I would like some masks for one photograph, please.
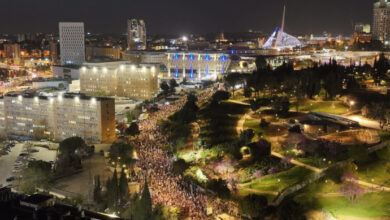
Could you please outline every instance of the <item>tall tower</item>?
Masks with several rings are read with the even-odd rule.
[[[375,3],[374,2],[373,13],[373,27],[372,31],[373,39],[383,41],[381,42],[389,41],[390,39],[390,2],[387,1],[389,0],[381,0]]]
[[[59,25],[60,49],[61,65],[81,65],[85,60],[85,44],[84,27],[84,23],[80,22],[60,22]]]
[[[284,4],[283,12],[282,21],[281,30],[278,31],[280,32],[278,32],[274,47],[275,50],[280,41],[284,32],[285,20],[286,7]]]
[[[129,19],[128,18],[127,25],[127,31],[128,37],[127,35],[128,50],[145,50],[147,46],[146,25],[144,21],[145,20]]]

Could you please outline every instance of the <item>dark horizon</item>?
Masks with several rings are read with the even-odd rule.
[[[336,34],[351,34],[353,30],[353,23],[362,22],[371,24],[372,16],[372,4],[377,0],[345,0],[341,1],[331,0],[326,1],[296,0],[282,1],[248,0],[240,2],[229,0],[225,1],[217,0],[212,2],[204,0],[185,2],[177,0],[158,1],[152,0],[141,2],[135,2],[127,0],[82,0],[41,0],[39,4],[30,0],[4,0],[0,9],[0,33],[33,33],[38,32],[49,33],[58,31],[58,21],[80,21],[85,23],[85,30],[94,33],[126,33],[126,18],[143,18],[147,25],[148,35],[160,35],[205,34],[223,31],[229,33],[244,32],[250,29],[270,33],[281,23],[283,5],[287,4],[286,25],[286,32],[293,34],[317,34],[325,31]]]

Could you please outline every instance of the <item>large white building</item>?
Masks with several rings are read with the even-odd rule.
[[[59,25],[60,47],[61,65],[81,65],[85,60],[85,42],[84,27],[84,23],[80,22],[60,22]]]
[[[199,80],[204,79],[215,79],[218,75],[227,73],[231,63],[231,61],[228,54],[221,51],[171,51],[165,52],[143,51],[127,51],[124,55],[124,59],[128,60],[134,63],[140,62],[141,63],[157,63],[161,64],[161,73],[163,73],[165,78],[180,78],[195,79]]]
[[[143,100],[152,98],[156,96],[158,92],[158,74],[160,71],[160,64],[141,64],[137,65],[122,61],[118,61],[116,62],[83,63],[84,64],[80,71],[80,92],[91,95],[104,96],[113,96],[126,97]]]
[[[390,3],[386,0],[381,0],[375,3],[374,2],[373,15],[373,22],[372,35],[373,39],[383,41],[381,42],[389,41],[390,39]]]
[[[39,139],[47,139],[60,141],[69,137],[76,136],[82,137],[87,143],[112,143],[115,139],[116,135],[115,130],[115,100],[108,98],[95,98],[77,94],[64,94],[57,97],[36,96],[28,95],[8,94],[0,99],[0,133],[11,136],[28,137]]]
[[[128,19],[127,24],[127,33],[128,35],[127,40],[128,46],[128,50],[145,50],[147,45],[146,26],[144,20],[130,19]]]

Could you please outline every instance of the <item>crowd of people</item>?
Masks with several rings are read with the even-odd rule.
[[[183,178],[172,173],[173,156],[163,149],[168,145],[167,138],[159,129],[157,123],[160,120],[166,120],[168,116],[182,108],[186,101],[186,98],[183,98],[170,105],[160,107],[160,110],[151,114],[147,120],[140,122],[139,126],[142,134],[133,142],[134,146],[137,146],[137,152],[139,160],[137,165],[142,171],[138,172],[133,179],[142,185],[145,181],[145,177],[150,189],[152,199],[154,204],[160,203],[167,206],[179,207],[183,214],[193,219],[206,219],[207,207],[214,207],[213,200],[209,201],[207,196],[198,188],[187,182]],[[213,90],[207,90],[197,95],[199,105],[204,103],[213,95]]]

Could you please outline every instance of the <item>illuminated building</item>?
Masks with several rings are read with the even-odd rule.
[[[374,2],[373,15],[373,22],[372,35],[373,39],[382,41],[383,42],[388,41],[390,38],[390,3],[386,0],[381,0],[375,3]]]
[[[84,23],[80,22],[59,22],[60,47],[61,65],[81,65],[85,60],[85,46],[84,27]]]
[[[58,51],[59,44],[56,42],[51,41],[49,44],[50,48],[50,56],[53,64],[57,64],[59,56]]]
[[[162,71],[165,75],[162,77],[173,78],[202,79],[215,79],[218,75],[227,73],[231,62],[229,55],[221,51],[184,51],[162,52],[140,51],[127,51],[124,58],[132,62],[149,63],[158,63],[163,66]]]
[[[115,139],[115,103],[114,99],[106,98],[93,98],[81,95],[69,94],[62,94],[57,97],[37,96],[10,94],[0,99],[0,128],[8,135],[26,137],[30,137],[38,139],[44,138],[59,141],[74,136],[79,136],[89,143],[112,143]]]
[[[21,60],[21,54],[20,45],[18,44],[4,44],[4,50],[5,58],[12,59],[13,63],[19,65],[19,64]]]
[[[85,63],[80,70],[80,92],[87,94],[101,96],[113,96],[126,97],[144,100],[153,98],[158,92],[158,74],[160,70],[159,65],[153,64],[143,64],[137,65],[122,61],[115,62]]]
[[[145,24],[144,20],[130,19],[128,19],[127,24],[127,31],[128,37],[127,35],[128,50],[145,50],[147,46],[146,24]]]
[[[364,33],[368,34],[371,33],[371,26],[370,24],[358,23],[356,24],[355,25],[355,30],[353,30],[357,33]]]
[[[88,61],[94,58],[95,57],[107,57],[109,58],[118,60],[121,59],[121,51],[119,47],[99,47],[87,46],[86,49],[86,57]]]

